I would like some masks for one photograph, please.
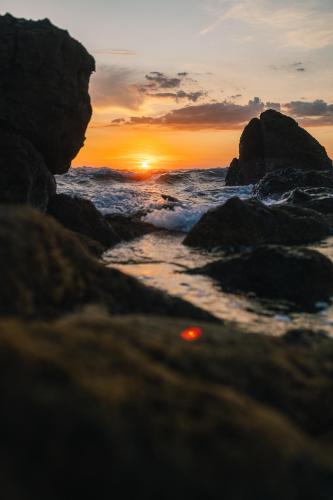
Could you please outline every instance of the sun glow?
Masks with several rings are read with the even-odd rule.
[[[148,161],[142,161],[140,165],[140,166],[142,170],[146,170],[150,169],[150,165]]]

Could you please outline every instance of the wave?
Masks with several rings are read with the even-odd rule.
[[[216,179],[224,180],[226,176],[227,170],[226,168],[219,167],[212,169],[196,169],[167,172],[162,173],[159,177],[155,178],[157,183],[168,184],[184,183],[189,181],[196,182],[201,179],[207,181],[211,180]]]

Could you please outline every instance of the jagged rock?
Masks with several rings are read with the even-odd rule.
[[[78,240],[52,218],[30,208],[14,206],[0,206],[0,273],[1,277],[0,298],[0,316],[11,316],[38,318],[54,317],[80,308],[86,304],[101,304],[111,312],[123,314],[137,312],[204,319],[212,319],[211,315],[180,299],[171,297],[154,289],[140,284],[137,280],[118,271],[104,266],[88,254]]]
[[[191,270],[191,274],[201,274],[208,275],[216,279],[224,290],[252,292],[261,297],[286,300],[292,302],[302,309],[315,310],[315,303],[322,301],[328,301],[333,294],[333,264],[327,257],[317,251],[301,248],[294,249],[285,247],[271,246],[263,246],[237,256],[225,258],[208,264],[201,268]]]
[[[233,160],[226,178],[226,185],[242,185],[255,184],[268,173],[285,168],[291,168],[303,170],[332,170],[332,162],[327,155],[324,147],[306,131],[297,125],[296,121],[274,110],[268,110],[260,115],[260,119],[253,118],[245,128],[240,140],[239,157],[238,163]]]
[[[121,239],[117,233],[105,218],[97,209],[91,201],[78,197],[74,197],[64,194],[57,194],[51,198],[48,206],[47,213],[53,217],[64,226],[72,231],[83,235],[90,239],[98,242],[107,248],[119,243]]]
[[[0,17],[0,118],[1,130],[18,134],[30,142],[42,156],[50,172],[60,174],[66,172],[70,166],[71,161],[82,147],[86,128],[91,116],[91,106],[88,91],[89,78],[95,67],[94,60],[80,43],[71,38],[67,31],[55,27],[47,19],[40,21],[30,21],[16,18],[8,14]]]
[[[296,189],[291,192],[287,194],[286,199],[287,203],[291,203],[295,205],[314,210],[323,214],[329,215],[333,215],[333,189],[317,188],[312,188],[308,189],[303,189],[305,190]]]
[[[210,249],[217,247],[229,247],[250,246],[264,244],[300,244],[315,241],[327,237],[330,233],[329,225],[323,215],[314,211],[291,205],[267,206],[255,199],[243,201],[238,198],[231,198],[225,204],[207,212],[191,230],[184,241],[185,245]]]
[[[0,126],[0,203],[21,204],[27,204],[44,211],[47,206],[49,198],[55,193],[56,189],[54,178],[47,168],[42,157],[29,141],[19,135],[2,131]]]
[[[195,346],[180,340],[180,332],[189,325],[187,321],[147,317],[103,317],[90,313],[47,324],[9,320],[0,322],[1,454],[4,464],[1,485],[2,496],[7,500],[48,499],[110,500],[110,492],[118,492],[123,499],[168,499],[279,500],[284,499],[331,500],[333,493],[332,429],[333,387],[332,368],[333,342],[329,338],[314,350],[305,346],[289,345],[281,339],[260,335],[244,335],[231,325],[216,327],[202,323],[203,337]]]
[[[272,197],[277,199],[282,197],[286,193],[296,188],[306,188],[310,187],[314,188],[319,187],[333,188],[333,168],[329,171],[313,171],[315,170],[304,171],[297,169],[288,168],[268,173],[255,185],[253,191],[254,195],[260,198]]]

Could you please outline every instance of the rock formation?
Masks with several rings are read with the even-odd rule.
[[[293,168],[303,170],[328,170],[332,168],[332,162],[328,157],[324,148],[307,132],[299,126],[296,121],[274,110],[267,110],[260,115],[260,119],[254,117],[245,128],[240,139],[239,160],[234,159],[230,166],[226,179],[226,185],[242,185],[255,184],[268,173],[284,168]]]
[[[189,232],[184,241],[185,245],[210,249],[217,247],[230,247],[249,246],[265,244],[301,244],[319,240],[326,237],[330,234],[330,227],[324,216],[314,211],[292,205],[274,206],[267,206],[254,199],[243,201],[238,198],[231,198],[223,205],[208,211]]]
[[[44,210],[48,202],[48,198],[55,190],[50,174],[58,174],[66,172],[69,168],[72,160],[83,145],[85,133],[92,112],[88,90],[89,78],[95,67],[94,60],[80,43],[71,38],[68,32],[55,27],[48,20],[38,21],[29,21],[6,14],[0,17],[0,131],[1,135],[0,162],[0,202],[12,202],[29,204]],[[19,186],[17,194],[13,188],[16,181]]]
[[[253,292],[259,296],[274,299],[281,299],[293,302],[299,308],[309,310],[315,310],[315,302],[328,301],[333,294],[333,264],[327,257],[317,251],[301,248],[293,248],[273,246],[262,246],[248,252],[216,261],[201,268],[191,270],[191,274],[201,274],[208,275],[216,279],[224,290],[235,291]]]

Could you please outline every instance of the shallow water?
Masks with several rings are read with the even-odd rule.
[[[154,171],[147,174],[137,174],[109,169],[80,168],[71,170],[68,174],[58,178],[58,191],[89,198],[103,213],[114,213],[131,214],[142,212],[142,219],[164,229],[128,243],[122,243],[107,251],[103,257],[106,263],[136,277],[147,285],[151,285],[183,298],[209,311],[220,318],[239,322],[246,331],[259,331],[272,335],[279,335],[291,328],[304,327],[321,329],[333,333],[333,306],[322,304],[316,314],[310,314],[290,312],[290,308],[277,302],[259,300],[254,297],[224,293],[213,279],[203,276],[186,274],[183,270],[201,266],[222,256],[222,252],[211,253],[185,247],[182,243],[186,233],[209,208],[222,204],[232,196],[247,198],[251,196],[252,187],[226,187],[224,182],[225,170],[221,168],[202,170],[185,170],[168,172]],[[323,253],[333,260],[333,237],[319,244],[311,246]],[[163,200],[162,194],[176,197],[179,202],[173,203]]]

